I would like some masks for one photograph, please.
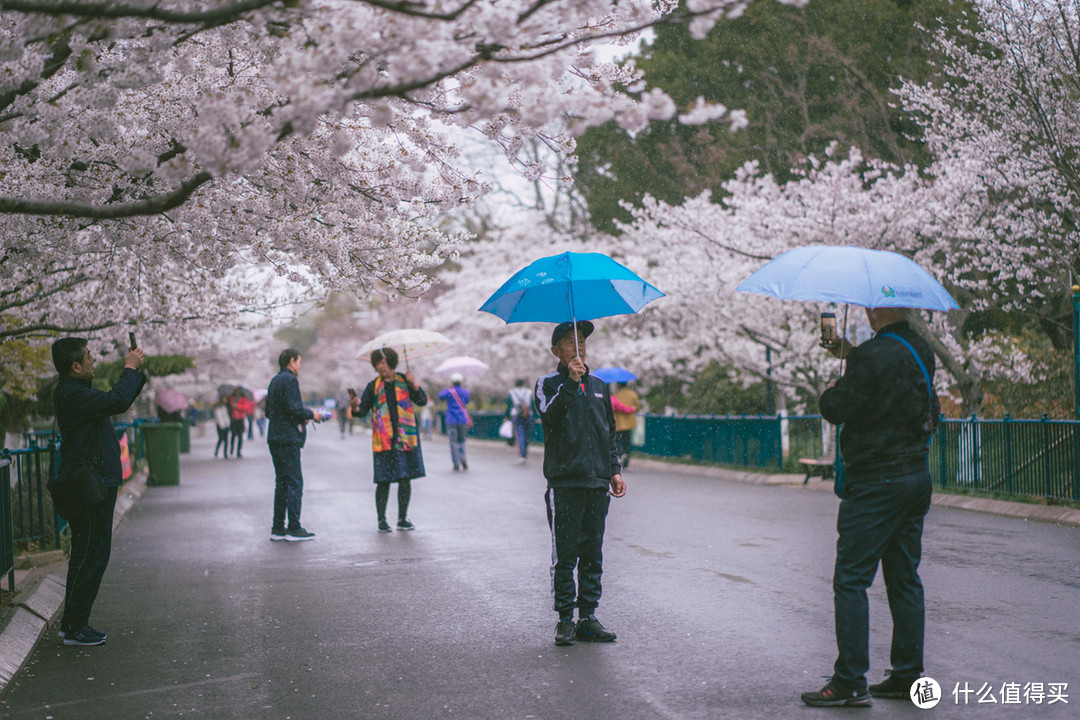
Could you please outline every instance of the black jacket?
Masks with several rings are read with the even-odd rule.
[[[870,340],[853,349],[847,358],[847,368],[842,378],[819,398],[821,415],[832,424],[841,425],[840,448],[849,481],[855,482],[861,477],[897,476],[926,469],[929,437],[937,426],[940,414],[939,400],[932,389],[928,400],[925,379],[913,355],[903,344],[894,338],[882,337],[882,333],[893,333],[907,340],[920,355],[932,381],[935,369],[935,357],[928,343],[916,334],[905,321],[884,327]]]
[[[267,436],[267,443],[274,444],[294,445],[302,447],[306,440],[306,421],[315,418],[314,411],[304,406],[297,377],[291,370],[282,369],[270,382],[265,400],[265,414],[269,421]]]
[[[556,371],[540,378],[535,386],[535,402],[541,418],[544,437],[544,474],[550,487],[602,488],[608,486],[612,475],[622,473],[616,447],[614,416],[607,384],[587,372],[579,385],[571,380],[566,366],[560,363]]]
[[[127,411],[138,396],[147,378],[137,370],[125,368],[116,384],[108,392],[92,388],[92,380],[77,379],[66,375],[60,378],[54,392],[54,409],[57,425],[61,438],[61,465],[68,462],[91,461],[101,473],[104,484],[110,487],[120,486],[123,482],[119,440],[110,417]]]

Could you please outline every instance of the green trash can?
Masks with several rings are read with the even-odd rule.
[[[178,485],[180,481],[179,458],[180,451],[181,423],[150,423],[140,426],[145,438],[149,472],[146,484],[154,486]]]
[[[186,419],[182,419],[180,423],[181,428],[179,444],[179,450],[180,454],[189,454],[191,451],[191,423]]]

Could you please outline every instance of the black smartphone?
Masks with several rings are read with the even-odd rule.
[[[351,399],[355,399],[357,396],[355,390],[352,388],[348,388],[347,391]]]
[[[836,317],[834,313],[826,312],[822,312],[820,319],[821,342],[826,345],[834,345],[837,341],[837,332]]]
[[[133,351],[138,347],[135,336],[134,332],[129,332],[129,350]]]

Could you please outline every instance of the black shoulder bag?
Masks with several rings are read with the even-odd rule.
[[[54,507],[59,515],[69,521],[74,517],[78,517],[87,513],[105,498],[107,491],[100,471],[93,460],[71,461],[62,460],[59,471],[47,483],[47,488],[52,498]]]

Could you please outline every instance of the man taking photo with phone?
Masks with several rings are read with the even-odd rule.
[[[110,417],[129,410],[147,380],[140,371],[144,358],[142,349],[132,348],[127,355],[120,378],[110,391],[94,390],[95,360],[84,338],[66,337],[52,343],[52,356],[59,378],[54,394],[54,410],[61,441],[61,469],[67,464],[90,463],[100,475],[107,490],[104,500],[66,518],[71,529],[71,545],[60,634],[67,646],[93,646],[105,643],[106,634],[89,626],[90,614],[111,554],[112,528],[117,489],[123,483],[120,445]]]
[[[810,706],[869,706],[872,698],[907,698],[910,687],[923,673],[925,609],[922,583],[918,574],[924,518],[930,506],[932,487],[928,467],[928,443],[941,413],[933,383],[935,359],[929,344],[908,325],[908,308],[866,308],[867,317],[876,336],[856,347],[830,333],[823,322],[822,345],[834,356],[848,358],[845,374],[820,397],[820,412],[831,424],[842,426],[840,437],[844,484],[837,489],[842,498],[837,519],[838,540],[833,581],[836,637],[839,651],[831,678],[822,690],[802,693],[802,700]],[[869,667],[869,610],[866,592],[881,564],[893,625],[890,659],[892,666],[883,683],[866,686]]]

